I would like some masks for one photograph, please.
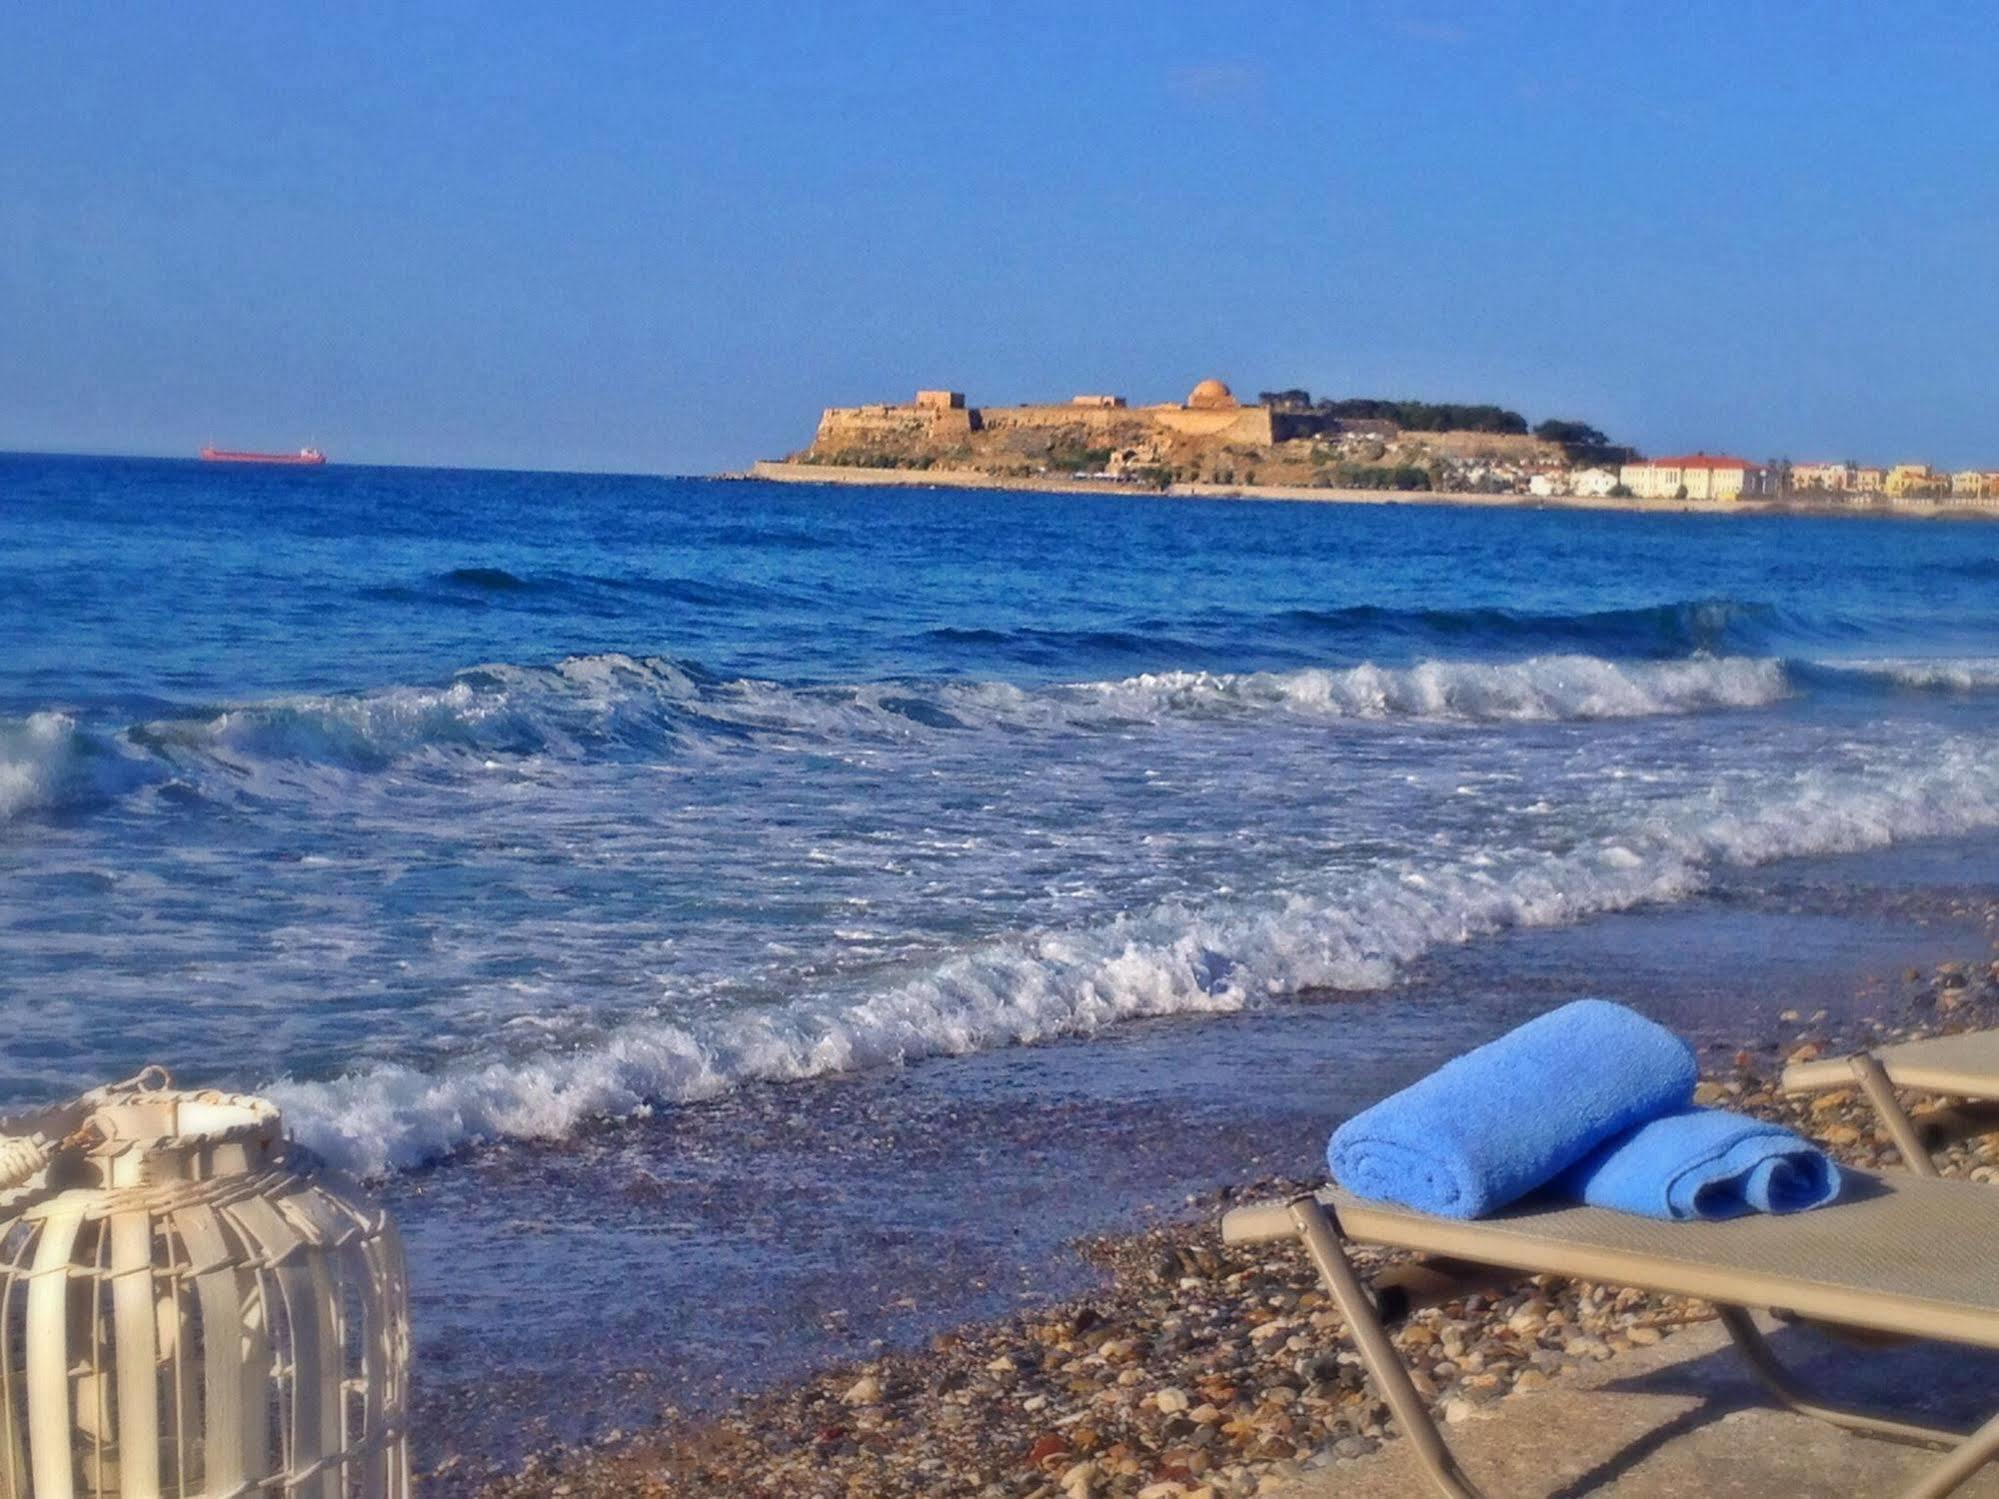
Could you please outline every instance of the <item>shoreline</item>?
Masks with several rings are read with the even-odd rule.
[[[976,1495],[983,1499],[1108,1499],[1108,1495],[1208,1499],[1277,1492],[1306,1474],[1366,1458],[1397,1437],[1304,1258],[1290,1245],[1222,1247],[1216,1225],[1225,1206],[1295,1193],[1310,1183],[1269,1176],[1189,1198],[1173,1221],[1083,1238],[1072,1246],[1098,1283],[1061,1300],[939,1333],[921,1347],[826,1365],[808,1375],[743,1395],[717,1413],[664,1410],[657,1426],[537,1453],[511,1473],[433,1472],[426,1485],[510,1499],[531,1495]],[[1456,1425],[1495,1401],[1523,1398],[1712,1318],[1698,1302],[1536,1277],[1417,1313],[1394,1333],[1443,1421]],[[1999,1024],[1999,966],[1990,956],[1910,970],[1888,1015],[1842,1022],[1785,1011],[1783,1036],[1740,1046],[1721,1038],[1703,1046],[1700,1100],[1788,1123],[1846,1163],[1894,1170],[1894,1153],[1864,1100],[1851,1090],[1787,1099],[1772,1084],[1784,1062],[1891,1040]],[[1942,1160],[1945,1174],[1999,1182],[1999,1136],[1954,1145]],[[1370,1272],[1408,1257],[1376,1250],[1367,1258]]]
[[[718,480],[761,480],[785,484],[992,490],[1034,493],[1106,495],[1156,499],[1212,499],[1390,506],[1405,505],[1514,510],[1556,510],[1671,515],[1885,518],[1908,520],[1999,520],[1999,509],[1954,506],[1925,500],[1894,499],[1864,505],[1757,500],[1663,501],[1621,497],[1540,496],[1490,493],[1338,489],[1284,485],[1174,483],[1161,490],[1112,480],[1000,476],[970,469],[900,469],[798,464],[780,460],[758,460],[746,470],[715,475]]]

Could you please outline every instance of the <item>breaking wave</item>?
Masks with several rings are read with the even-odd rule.
[[[151,777],[148,767],[83,730],[71,714],[45,710],[20,719],[0,719],[0,824],[29,813],[85,806],[113,799]]]
[[[1887,683],[1900,688],[1937,691],[1973,692],[1999,688],[1999,658],[1968,658],[1855,659],[1815,663],[1817,668],[1837,675],[1854,676]]]
[[[542,1059],[452,1067],[433,1073],[392,1065],[326,1082],[283,1082],[271,1090],[304,1142],[345,1166],[371,1173],[418,1164],[481,1141],[559,1138],[592,1121],[715,1096],[749,1081],[794,1079],[1097,1031],[1131,1018],[1239,1010],[1318,990],[1379,990],[1426,950],[1515,928],[1557,926],[1650,903],[1677,901],[1705,886],[1719,867],[1753,865],[1788,856],[1857,852],[1904,840],[1999,827],[1999,758],[1956,740],[1912,774],[1800,774],[1733,808],[1704,795],[1651,811],[1623,835],[1597,838],[1559,852],[1514,850],[1427,867],[1408,863],[1331,881],[1325,889],[1193,905],[1173,902],[1082,930],[1046,930],[992,943],[870,992],[812,997],[688,1023],[631,1023],[594,1046]]]
[[[1632,717],[1710,709],[1765,706],[1785,696],[1789,690],[1782,664],[1768,659],[1704,658],[1666,663],[1619,663],[1594,656],[1541,656],[1515,663],[1428,662],[1409,668],[1358,667],[1241,674],[1175,673],[1148,675],[1068,689],[1135,716],[1273,710],[1335,718],[1419,718],[1468,721],[1558,721]]]
[[[570,658],[550,667],[493,665],[462,672],[440,687],[399,687],[361,694],[293,698],[225,710],[212,716],[150,723],[131,731],[133,741],[164,754],[207,753],[230,759],[301,760],[367,769],[425,753],[589,755],[625,748],[649,753],[706,736],[893,740],[957,730],[1093,730],[1178,719],[1218,719],[1277,714],[1326,719],[1426,719],[1462,722],[1538,722],[1615,718],[1768,705],[1790,691],[1780,662],[1745,658],[1704,658],[1662,663],[1622,663],[1586,656],[1545,656],[1509,663],[1433,661],[1406,668],[1360,667],[1248,673],[1173,672],[1031,688],[996,682],[937,682],[795,687],[753,679],[720,679],[687,662],[609,654]]]
[[[1409,667],[1362,666],[1245,673],[1172,672],[1031,688],[999,682],[918,682],[792,687],[764,680],[718,678],[692,663],[605,653],[569,658],[551,666],[490,665],[463,671],[442,685],[276,699],[187,717],[153,720],[101,737],[60,712],[0,723],[0,821],[23,813],[92,804],[165,776],[182,776],[192,791],[229,791],[261,772],[299,765],[366,774],[402,764],[539,756],[563,759],[644,758],[714,746],[889,744],[960,732],[1107,732],[1175,722],[1287,719],[1495,724],[1601,720],[1766,706],[1792,691],[1784,666],[1766,658],[1698,658],[1669,662],[1617,662],[1589,656],[1545,656],[1507,663],[1432,661]]]

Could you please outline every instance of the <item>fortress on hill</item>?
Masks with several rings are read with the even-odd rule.
[[[1371,409],[1396,405],[1363,400],[1360,413],[1313,405],[1302,391],[1280,392],[1248,405],[1216,378],[1197,383],[1183,401],[1133,407],[1117,394],[1078,394],[1066,402],[974,407],[958,390],[920,389],[912,401],[824,409],[811,446],[790,456],[779,468],[918,469],[1031,481],[1064,475],[1160,486],[1175,482],[1346,484],[1414,489],[1438,487],[1447,470],[1476,482],[1497,469],[1562,461],[1560,449],[1528,434],[1520,417],[1516,429],[1409,433]],[[1498,408],[1461,408],[1473,414]]]
[[[1132,408],[1118,395],[1077,395],[1068,402],[1000,407],[969,407],[962,392],[920,389],[912,403],[826,408],[812,447],[821,454],[855,449],[900,450],[913,444],[946,447],[970,443],[974,434],[1018,432],[1078,434],[1102,438],[1111,445],[1178,437],[1259,447],[1322,433],[1330,420],[1308,411],[1292,412],[1242,404],[1222,381],[1210,378],[1197,383],[1185,401]]]
[[[1520,412],[1494,404],[1353,396],[1315,399],[1302,388],[1267,391],[1245,404],[1218,378],[1197,383],[1183,401],[1132,407],[1118,394],[1083,394],[1063,402],[977,407],[954,389],[921,389],[910,402],[826,408],[809,447],[753,466],[751,476],[796,482],[899,483],[1034,489],[1126,485],[1172,492],[1259,491],[1278,497],[1314,497],[1297,491],[1394,491],[1466,496],[1745,507],[1851,505],[1902,513],[1999,512],[1999,470],[1946,472],[1913,462],[1882,470],[1849,463],[1765,464],[1709,452],[1647,460],[1586,422],[1552,417],[1532,426]]]

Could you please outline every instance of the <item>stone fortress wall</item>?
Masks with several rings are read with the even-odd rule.
[[[1185,403],[1131,408],[1116,396],[1084,395],[1067,402],[998,407],[969,407],[958,391],[924,390],[910,403],[828,408],[823,412],[812,447],[819,452],[903,447],[912,444],[947,447],[968,442],[973,434],[1060,430],[1109,446],[1174,436],[1263,447],[1295,437],[1316,435],[1327,423],[1312,413],[1279,412],[1263,406],[1242,406],[1219,381],[1207,380],[1196,387]]]

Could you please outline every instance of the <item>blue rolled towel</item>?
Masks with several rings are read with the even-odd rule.
[[[1621,1005],[1586,999],[1558,1008],[1467,1054],[1351,1118],[1333,1134],[1327,1149],[1333,1179],[1355,1194],[1446,1217],[1473,1218],[1490,1213],[1545,1183],[1611,1138],[1652,1117],[1687,1106],[1698,1078],[1694,1053],[1678,1036]]]
[[[1648,1121],[1605,1143],[1550,1184],[1553,1192],[1593,1205],[1670,1220],[1725,1219],[1752,1213],[1789,1213],[1823,1206],[1837,1199],[1842,1185],[1839,1170],[1824,1153],[1782,1126],[1715,1109],[1688,1108]]]

